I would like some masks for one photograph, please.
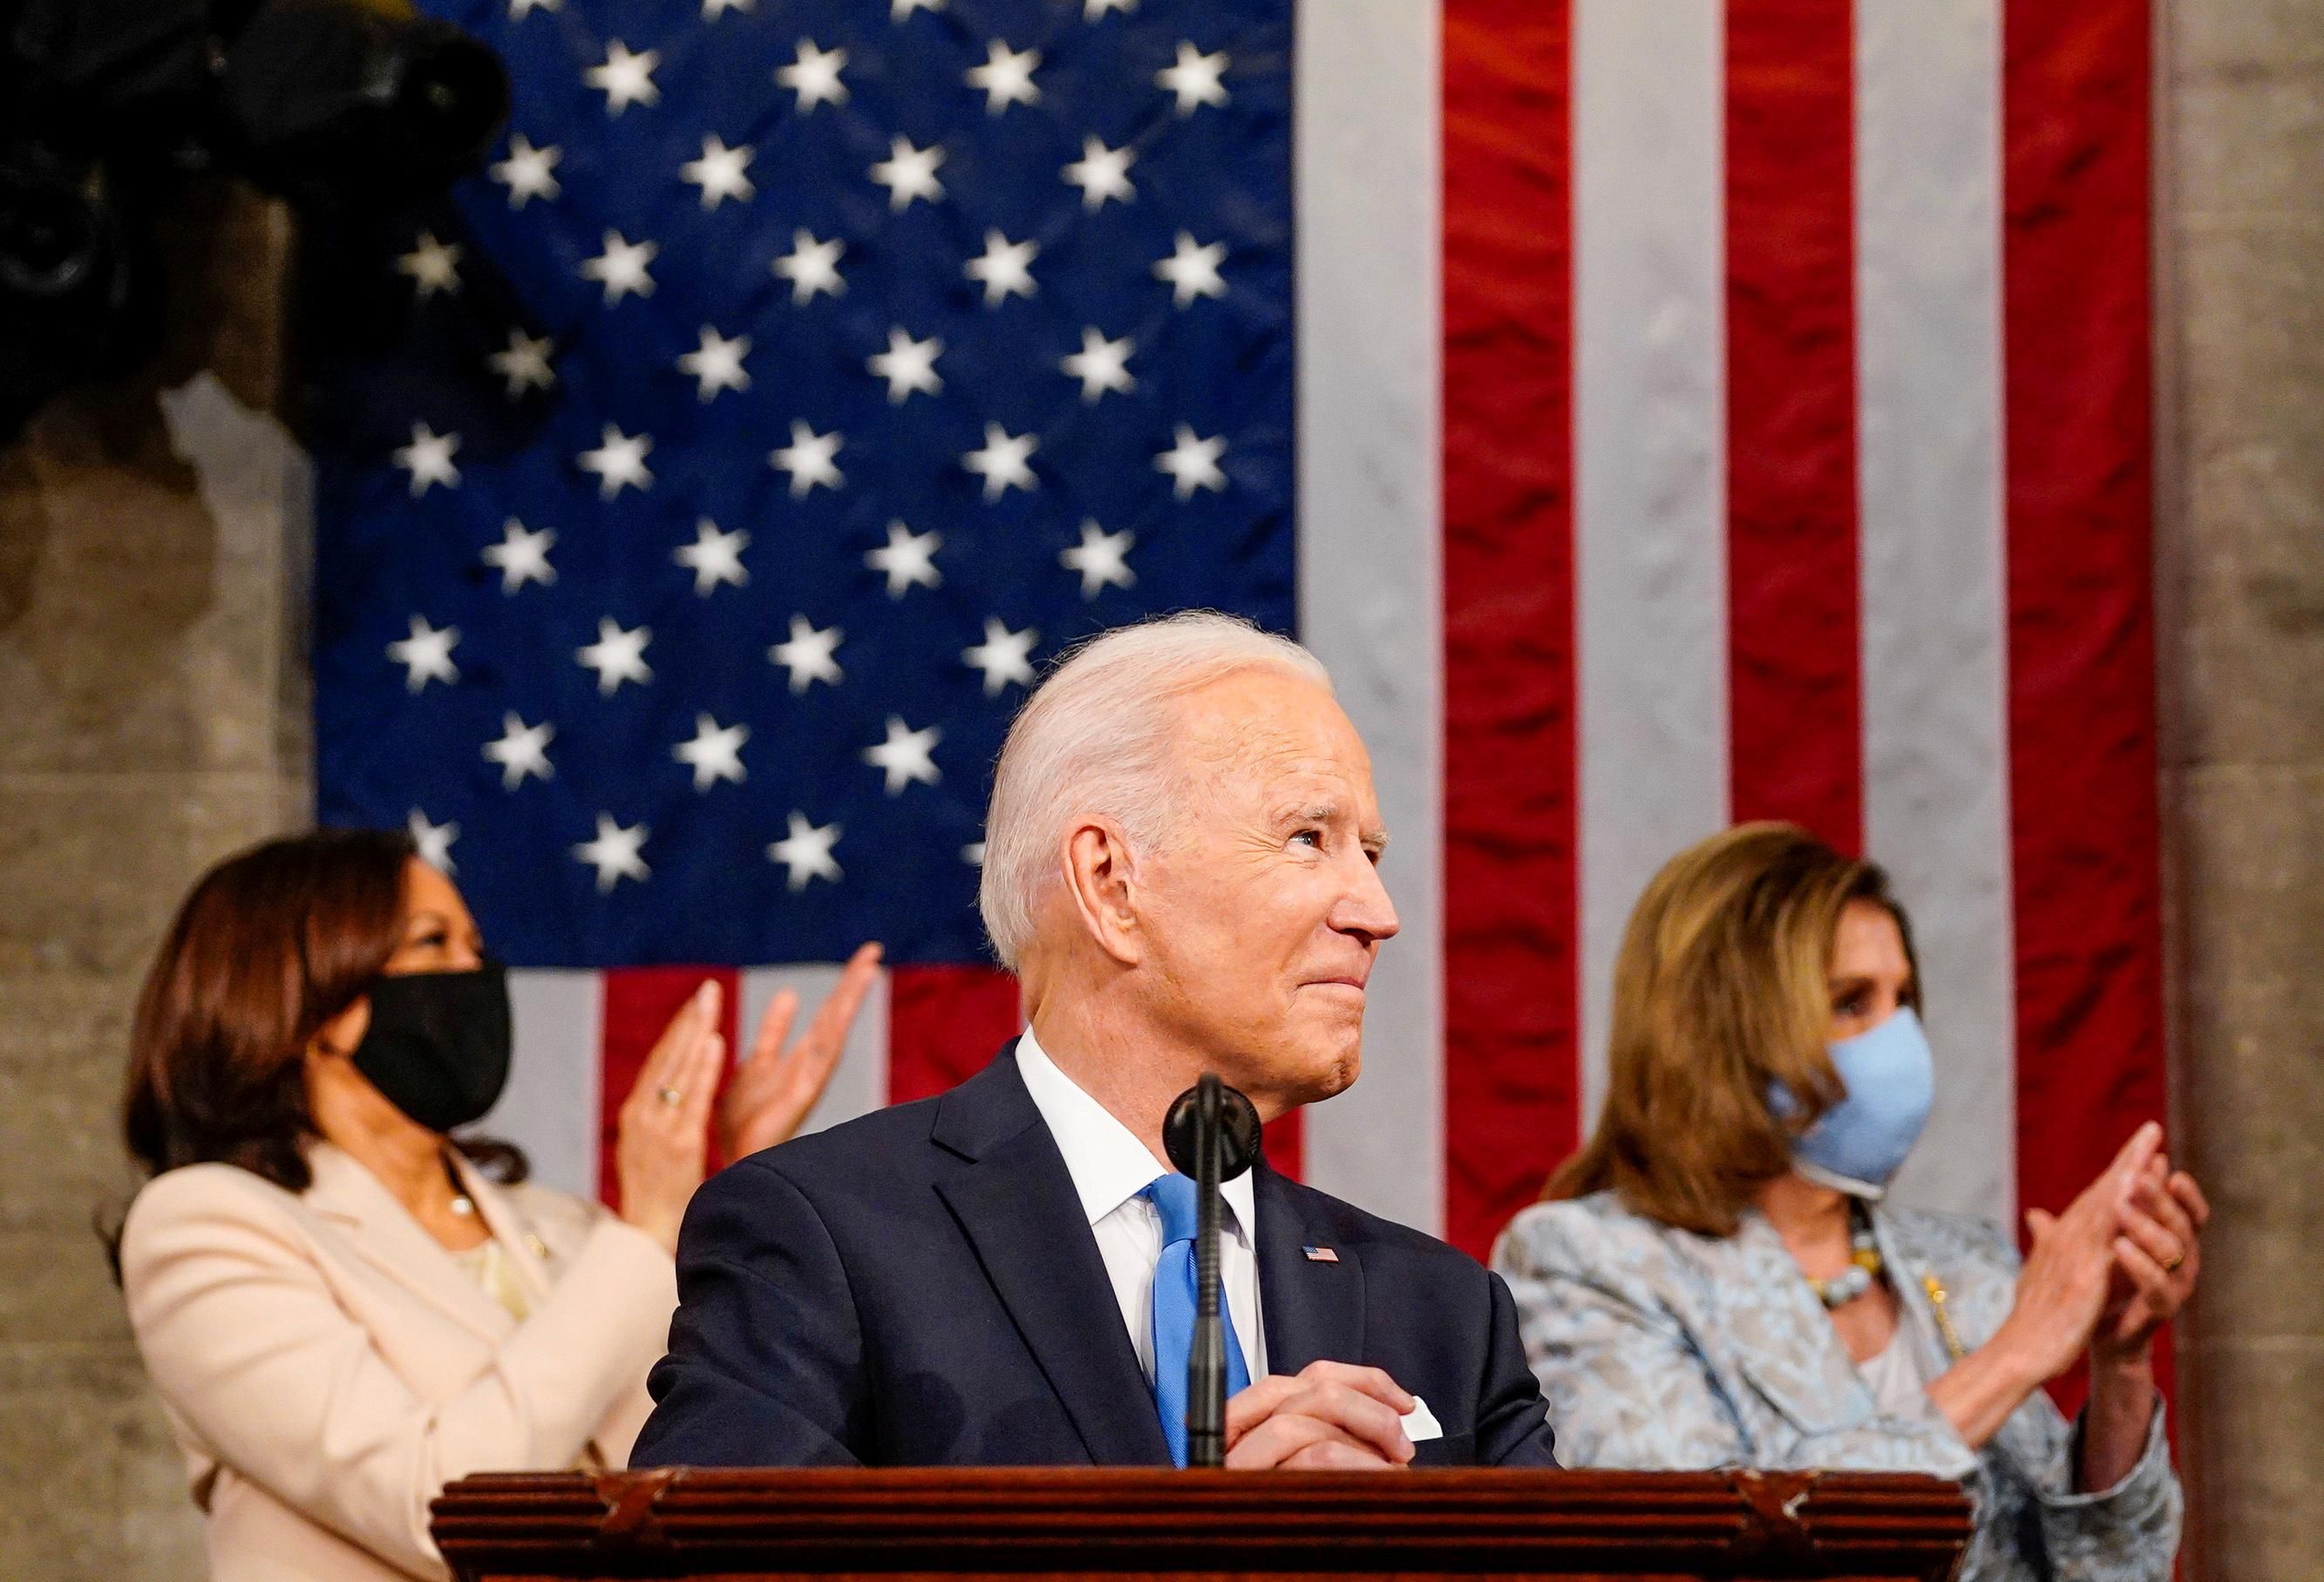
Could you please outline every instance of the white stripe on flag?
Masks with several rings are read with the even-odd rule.
[[[594,1200],[597,1194],[601,1083],[602,982],[595,970],[524,970],[510,972],[514,1038],[510,1085],[498,1103],[475,1129],[515,1143],[526,1150],[537,1182]]]
[[[1582,1132],[1591,1129],[1605,1090],[1605,1042],[1613,963],[1627,917],[1646,881],[1675,851],[1727,823],[1728,789],[1723,228],[1723,13],[1717,0],[1574,0],[1573,20],[1575,227],[1575,570],[1577,611]]]
[[[2015,1080],[2001,445],[2000,0],[1967,0],[1949,6],[1862,5],[1856,10],[1856,224],[1865,795],[1867,851],[1888,867],[1914,922],[1940,1063],[1937,1109],[1896,1186],[1908,1202],[2014,1223]]]
[[[1443,1224],[1439,535],[1440,531],[1438,29],[1436,7],[1394,0],[1301,0],[1296,14],[1296,131],[1299,617],[1303,639],[1331,669],[1341,701],[1367,742],[1392,847],[1384,869],[1403,927],[1379,956],[1367,1016],[1364,1072],[1355,1088],[1305,1115],[1305,1179],[1392,1219],[1433,1231]]]
[[[801,1127],[801,1134],[816,1131],[882,1108],[888,1100],[889,976],[883,969],[880,980],[866,997],[851,1030],[844,1051],[824,1094]],[[738,1025],[738,1058],[747,1058],[751,1042],[770,1002],[786,988],[798,995],[799,1002],[790,1035],[796,1038],[837,983],[842,970],[838,965],[820,963],[745,969],[741,975],[741,1016]]]

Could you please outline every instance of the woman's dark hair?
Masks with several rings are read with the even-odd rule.
[[[318,1029],[358,998],[380,975],[400,943],[405,870],[416,853],[412,841],[400,831],[326,830],[267,842],[221,862],[198,882],[178,910],[143,988],[134,1015],[122,1125],[129,1151],[152,1175],[198,1162],[229,1163],[297,1193],[312,1182],[304,1149],[318,1136],[307,1101],[303,1054]],[[524,1156],[510,1144],[461,1140],[462,1151],[505,1181],[523,1179]]]

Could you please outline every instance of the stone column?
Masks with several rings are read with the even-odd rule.
[[[2193,1486],[2190,1556],[2205,1582],[2262,1582],[2314,1575],[2324,1561],[2324,0],[2170,0],[2158,5],[2158,584],[2175,990],[2177,1150],[2205,1183],[2216,1210],[2197,1309],[2181,1333],[2184,1457]]]
[[[143,1375],[93,1224],[117,1217],[133,1184],[115,1121],[129,1015],[139,980],[170,912],[200,869],[234,849],[309,816],[303,640],[308,488],[292,450],[270,416],[282,364],[280,297],[289,227],[280,211],[220,185],[187,192],[164,226],[172,305],[167,352],[136,378],[56,400],[0,455],[0,1564],[8,1577],[180,1578],[205,1575],[200,1531],[178,1455]]]

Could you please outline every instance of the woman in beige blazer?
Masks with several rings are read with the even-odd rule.
[[[153,1176],[133,1202],[117,1244],[121,1278],[139,1348],[186,1458],[220,1582],[445,1577],[428,1530],[429,1504],[447,1481],[480,1470],[621,1466],[650,1404],[643,1387],[676,1304],[672,1258],[680,1217],[703,1173],[714,1118],[730,1159],[788,1137],[820,1094],[877,966],[877,946],[862,949],[805,1035],[784,1050],[795,1001],[780,999],[719,1100],[725,1056],[715,984],[705,983],[660,1036],[619,1115],[619,1212],[522,1182],[521,1156],[505,1145],[456,1141],[448,1134],[486,1112],[506,1082],[510,1039],[505,971],[489,958],[456,888],[396,833],[329,831],[272,842],[228,860],[202,879],[181,908],[147,980],[137,1012],[124,1122],[131,1150]]]

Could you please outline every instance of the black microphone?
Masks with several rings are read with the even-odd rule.
[[[1197,1305],[1189,1356],[1186,1423],[1189,1467],[1219,1467],[1224,1465],[1226,1374],[1220,1270],[1221,1183],[1249,1170],[1260,1154],[1260,1118],[1247,1096],[1207,1073],[1173,1102],[1162,1126],[1166,1150],[1174,1167],[1196,1181],[1198,1210],[1196,1247]]]

